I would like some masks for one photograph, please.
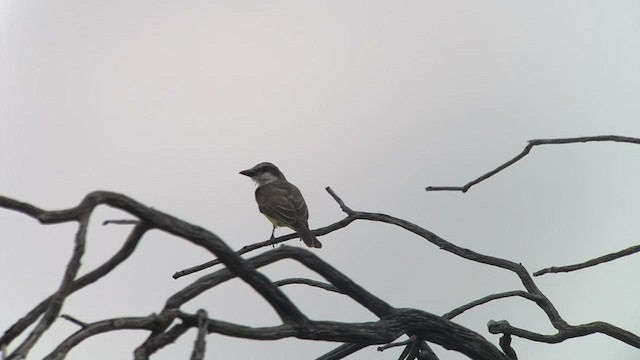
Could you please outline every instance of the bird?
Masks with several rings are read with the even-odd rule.
[[[322,245],[310,230],[308,224],[308,219],[309,215],[306,203],[299,189],[287,180],[282,172],[273,164],[269,162],[262,162],[246,170],[240,171],[241,174],[249,177],[257,183],[257,187],[255,191],[255,198],[260,212],[272,223],[273,227],[271,238],[273,240],[276,227],[287,227],[295,231],[308,247],[321,249]]]

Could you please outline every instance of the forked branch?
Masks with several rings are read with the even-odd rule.
[[[534,146],[545,145],[578,143],[591,142],[615,142],[640,144],[640,139],[636,138],[612,135],[602,135],[598,136],[582,137],[568,138],[544,139],[530,140],[521,153],[520,153],[510,160],[502,164],[496,168],[486,173],[462,186],[432,186],[426,187],[425,191],[460,191],[464,193],[468,191],[472,187],[504,170],[517,162],[526,156],[532,150]]]

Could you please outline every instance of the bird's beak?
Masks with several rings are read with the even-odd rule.
[[[252,169],[249,169],[241,171],[238,173],[246,176],[251,177],[255,175],[255,171],[252,170]]]

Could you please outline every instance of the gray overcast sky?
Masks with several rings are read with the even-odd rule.
[[[463,247],[523,263],[531,272],[547,266],[578,262],[639,243],[639,146],[606,143],[537,148],[521,163],[466,193],[425,193],[427,185],[460,185],[516,155],[530,139],[605,134],[640,136],[640,1],[189,1],[0,1],[0,193],[49,209],[70,208],[91,190],[105,189],[124,193],[144,203],[211,230],[235,248],[268,238],[270,226],[255,208],[252,183],[237,172],[262,161],[272,161],[302,190],[310,207],[312,228],[326,225],[344,217],[323,187],[330,186],[354,209],[383,212],[410,220]],[[415,307],[438,314],[490,293],[522,288],[515,275],[456,258],[421,239],[387,225],[361,222],[322,238],[324,248],[315,253],[394,306]],[[161,309],[165,298],[200,275],[172,280],[173,272],[211,259],[207,252],[155,231],[147,235],[134,256],[104,280],[70,297],[63,311],[87,322],[122,315],[145,315]],[[46,227],[15,213],[0,211],[2,290],[0,327],[4,330],[57,287],[72,247],[73,224]],[[640,266],[636,256],[573,274],[544,276],[536,281],[572,325],[601,319],[640,334],[639,290],[634,286]],[[223,285],[188,305],[187,311],[206,307],[212,317],[254,326],[277,324],[277,317],[250,288],[238,281]],[[515,339],[513,345],[522,359],[638,359],[638,350],[603,336],[593,336],[548,346]],[[213,335],[208,337],[208,358],[315,358],[337,345],[300,341],[252,342]],[[545,333],[553,331],[540,309],[524,301],[512,299],[486,305],[455,319],[497,342],[486,330],[486,321],[505,319],[518,326]],[[293,285],[284,290],[312,319],[372,321],[373,315],[337,295]],[[100,207],[93,218],[83,274],[114,253],[128,232],[125,227],[99,227],[101,220],[123,217],[119,212]],[[73,350],[68,359],[130,359],[132,348],[145,338],[145,332],[97,336]],[[78,327],[59,320],[30,356],[39,359]],[[315,275],[290,261],[263,270],[272,279]],[[189,358],[192,334],[158,355],[156,359]],[[375,347],[354,355],[352,359],[393,359],[400,351],[375,352]],[[463,359],[458,355],[436,348],[442,360]]]

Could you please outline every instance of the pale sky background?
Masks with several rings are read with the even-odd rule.
[[[3,1],[0,5],[0,193],[50,210],[74,206],[91,190],[117,191],[218,234],[234,249],[269,238],[270,225],[258,212],[253,198],[254,184],[237,172],[262,161],[272,161],[303,191],[310,209],[312,228],[325,226],[345,216],[323,188],[330,185],[353,209],[386,213],[412,221],[461,246],[521,263],[531,272],[550,266],[571,264],[637,244],[640,231],[640,146],[608,143],[538,147],[524,161],[466,193],[425,193],[428,185],[461,185],[519,153],[530,139],[612,134],[640,137],[640,1],[187,1]],[[417,307],[438,315],[490,293],[523,288],[514,274],[460,259],[394,226],[358,221],[345,229],[321,238],[325,248],[314,252],[394,307]],[[204,250],[159,232],[151,232],[128,261],[103,280],[70,297],[62,311],[87,322],[118,316],[144,316],[161,309],[166,298],[201,275],[172,280],[173,272],[212,259]],[[75,224],[43,226],[25,216],[0,209],[1,331],[5,330],[58,286],[72,247]],[[569,323],[578,324],[602,319],[640,335],[639,257],[635,256],[572,274],[542,276],[535,281]],[[205,306],[211,317],[256,326],[278,324],[276,315],[247,285],[233,280],[187,305],[189,312]],[[246,341],[210,334],[207,359],[263,359],[316,358],[338,345],[292,339],[270,342]],[[638,359],[639,350],[597,334],[551,346],[516,338],[512,343],[521,359]],[[486,332],[486,321],[506,319],[514,325],[548,334],[554,332],[543,313],[529,301],[508,299],[482,306],[455,319],[497,343],[498,338]],[[283,288],[311,318],[341,321],[368,321],[376,318],[344,297],[301,285]],[[129,227],[99,226],[102,220],[126,217],[120,212],[100,207],[92,220],[82,274],[111,256],[124,240]],[[121,332],[92,338],[71,352],[68,359],[127,359],[147,332]],[[30,355],[39,360],[78,327],[60,319]],[[272,280],[315,275],[290,260],[263,269]],[[194,330],[153,359],[188,359],[195,336]],[[373,346],[348,359],[397,359],[401,348],[378,353]],[[441,360],[457,360],[465,357],[434,346]]]

